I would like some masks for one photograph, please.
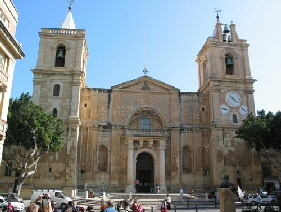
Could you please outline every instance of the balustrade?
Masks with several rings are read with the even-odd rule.
[[[166,130],[156,129],[127,129],[126,132],[126,136],[130,136],[145,137],[166,137],[168,134]]]
[[[85,30],[81,29],[68,29],[52,28],[44,28],[41,33],[51,34],[62,35],[85,35]]]
[[[4,120],[0,119],[0,136],[2,137],[4,135],[6,127],[6,122]]]
[[[8,74],[2,70],[0,70],[0,91],[5,91],[8,86]]]

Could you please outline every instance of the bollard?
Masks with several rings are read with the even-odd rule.
[[[189,198],[187,198],[187,208],[189,208]]]
[[[151,207],[151,212],[153,212],[153,207]]]
[[[198,209],[196,204],[196,212],[198,212]]]
[[[176,206],[174,206],[174,211],[176,212]]]

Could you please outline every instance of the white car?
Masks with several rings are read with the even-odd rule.
[[[10,202],[13,207],[15,212],[18,211],[23,211],[25,207],[23,202],[21,202],[15,199],[13,200],[7,200],[0,196],[0,207],[2,210],[2,212],[7,211],[8,202]]]
[[[263,194],[260,195],[261,199],[261,204],[267,204],[276,205],[277,201],[277,197],[275,195],[271,195],[267,196]],[[244,204],[257,205],[257,195],[255,194],[249,194],[244,197],[243,202]]]
[[[5,197],[0,196],[0,209],[2,210],[4,205],[7,205],[7,203],[4,198]]]

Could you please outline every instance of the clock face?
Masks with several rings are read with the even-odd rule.
[[[227,93],[225,97],[225,100],[227,104],[231,107],[237,107],[239,106],[241,102],[241,98],[240,94],[234,91],[231,91]]]
[[[239,111],[241,115],[247,115],[248,113],[248,107],[244,105],[242,105],[241,107],[240,105]]]
[[[230,111],[229,105],[228,107],[226,104],[221,104],[223,105],[220,105],[221,114],[224,115],[228,115]]]

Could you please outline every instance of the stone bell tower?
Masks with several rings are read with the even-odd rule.
[[[77,147],[80,123],[79,110],[81,89],[85,87],[86,67],[88,52],[86,42],[85,30],[81,29],[76,30],[70,6],[68,13],[60,28],[44,28],[39,32],[40,40],[38,59],[36,66],[33,70],[34,75],[33,100],[36,104],[40,105],[48,112],[62,119],[64,123],[64,139],[65,144],[58,154],[56,159],[48,159],[48,166],[52,171],[54,175],[57,175],[59,180],[53,183],[60,185],[64,185],[64,190],[68,193],[76,184],[76,167]],[[42,185],[43,189],[48,187]],[[32,179],[36,181],[41,179]],[[41,184],[45,182],[41,180]]]
[[[254,92],[253,85],[255,81],[252,77],[249,65],[248,49],[249,45],[246,40],[239,38],[234,24],[231,21],[230,25],[221,23],[217,14],[217,21],[213,35],[209,37],[197,56],[198,69],[199,73],[199,92],[207,94],[209,107],[209,122],[211,134],[212,154],[212,168],[212,179],[213,185],[218,185],[226,174],[230,175],[230,180],[236,184],[254,183],[250,178],[254,179],[253,174],[256,170],[250,170],[247,166],[252,166],[254,160],[250,151],[242,155],[242,151],[238,150],[245,144],[240,140],[235,138],[235,132],[242,123],[242,121],[250,113],[255,113],[255,106],[253,94]],[[248,165],[243,160],[251,161]],[[259,182],[260,178],[255,181]],[[256,169],[257,167],[253,166]]]

